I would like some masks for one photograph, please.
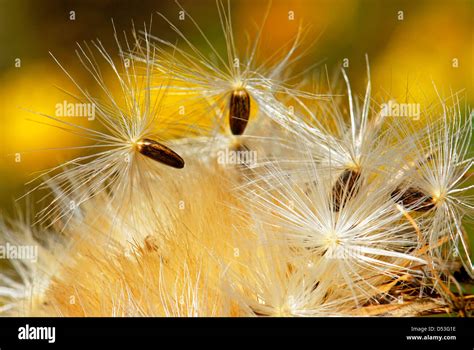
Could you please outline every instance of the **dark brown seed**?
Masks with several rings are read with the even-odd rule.
[[[359,189],[360,172],[355,170],[345,170],[340,176],[337,181],[333,187],[332,191],[333,207],[333,211],[338,212],[343,205],[350,199],[358,193]]]
[[[185,163],[183,159],[179,155],[169,148],[153,140],[149,139],[144,139],[137,143],[137,148],[140,153],[147,157],[164,164],[172,167],[180,169],[184,167]]]
[[[424,212],[428,211],[434,208],[435,204],[432,197],[426,195],[420,190],[413,187],[409,187],[404,190],[400,188],[395,189],[391,194],[391,199],[396,199],[398,203],[402,205],[406,208],[410,208],[412,210]]]
[[[247,125],[249,119],[250,113],[250,97],[248,93],[245,89],[239,89],[233,91],[230,98],[229,121],[230,127],[232,134],[237,135],[242,135]]]

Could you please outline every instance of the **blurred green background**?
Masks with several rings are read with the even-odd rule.
[[[374,94],[403,99],[408,85],[412,98],[435,99],[432,80],[443,93],[464,90],[466,103],[473,106],[473,1],[461,0],[376,1],[370,0],[274,0],[263,37],[262,55],[272,52],[294,36],[300,22],[308,27],[307,45],[319,38],[303,61],[301,67],[323,60],[330,71],[335,71],[345,57],[349,59],[348,72],[355,91],[363,95],[366,81],[365,53],[369,53]],[[2,212],[11,214],[14,202],[25,190],[25,183],[36,173],[79,154],[75,151],[52,151],[24,153],[20,162],[15,162],[14,153],[56,147],[75,146],[84,142],[70,134],[27,120],[33,116],[19,107],[52,114],[56,103],[64,100],[64,95],[56,86],[74,91],[71,84],[48,54],[50,50],[75,77],[81,77],[86,83],[86,89],[96,89],[75,57],[75,43],[100,38],[106,47],[114,48],[111,18],[119,30],[130,30],[132,20],[139,26],[144,22],[149,22],[151,14],[157,11],[176,21],[179,9],[173,1],[89,0],[76,1],[52,0],[0,0],[0,108],[1,128],[0,197]],[[254,29],[254,23],[260,23],[267,7],[267,1],[243,0],[231,0],[234,34],[241,36]],[[210,38],[217,38],[216,46],[223,45],[215,0],[199,1],[182,0],[181,4],[205,29]],[[154,15],[152,33],[174,41],[176,37],[164,22]],[[288,11],[294,11],[296,21],[288,21]],[[21,58],[21,67],[15,67],[16,58]],[[189,22],[179,23],[190,31]],[[75,11],[75,20],[70,20],[70,11]],[[458,60],[458,67],[453,67],[453,58]],[[399,10],[404,12],[402,21]]]

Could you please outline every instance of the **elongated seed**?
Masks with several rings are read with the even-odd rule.
[[[392,199],[397,199],[397,202],[402,205],[406,208],[417,211],[425,212],[431,210],[435,205],[432,196],[426,195],[420,190],[414,187],[409,187],[403,190],[398,186],[391,194]]]
[[[137,143],[137,148],[140,153],[147,157],[164,164],[172,167],[180,169],[184,167],[185,163],[183,159],[179,155],[169,148],[160,143],[150,139],[144,139]]]
[[[233,91],[230,98],[229,119],[229,123],[232,134],[237,135],[242,135],[247,125],[249,119],[250,113],[250,97],[248,93],[245,89],[239,89]]]
[[[334,185],[332,190],[333,208],[334,211],[338,212],[343,205],[349,200],[359,192],[359,186],[360,172],[355,170],[345,170],[339,177],[337,181]]]

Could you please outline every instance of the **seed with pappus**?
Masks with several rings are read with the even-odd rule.
[[[227,127],[223,122],[224,116],[229,116],[229,126],[232,135],[241,135],[245,132],[251,113],[258,111],[279,123],[284,122],[273,111],[274,106],[280,104],[276,96],[292,94],[298,98],[317,99],[327,98],[326,96],[298,90],[293,82],[297,75],[290,75],[290,68],[301,58],[305,51],[299,52],[303,31],[300,26],[294,38],[290,42],[275,50],[273,54],[263,59],[259,56],[259,50],[262,46],[262,33],[270,8],[262,16],[262,21],[255,34],[248,41],[248,48],[242,53],[237,45],[232,21],[230,1],[217,1],[216,4],[222,31],[222,38],[226,45],[221,49],[211,40],[206,32],[191,15],[177,2],[179,9],[185,16],[202,40],[207,44],[203,47],[196,45],[196,35],[190,36],[162,13],[157,13],[178,36],[180,42],[164,40],[158,36],[146,34],[158,56],[151,63],[155,71],[161,74],[169,74],[170,88],[169,93],[187,101],[191,109],[200,109],[205,102],[206,115],[213,116],[211,132],[223,132]],[[128,54],[133,60],[143,62],[148,61],[141,52],[133,51]],[[210,58],[207,50],[213,54]],[[249,102],[252,98],[252,110]]]
[[[44,113],[35,113],[54,122],[51,125],[93,141],[90,145],[74,147],[89,150],[90,154],[70,160],[42,174],[38,177],[49,176],[28,193],[40,188],[54,188],[60,194],[46,205],[45,209],[36,214],[38,222],[54,222],[73,213],[68,205],[57,209],[59,203],[74,201],[74,208],[78,207],[91,198],[106,190],[114,192],[113,202],[118,205],[129,202],[131,189],[138,198],[141,191],[149,192],[151,181],[155,182],[160,180],[165,170],[159,164],[179,169],[184,168],[184,159],[164,144],[166,140],[170,142],[182,135],[181,127],[184,122],[171,115],[164,114],[162,108],[167,88],[151,91],[150,86],[155,52],[148,42],[139,42],[134,28],[131,41],[125,33],[122,42],[116,37],[118,55],[114,56],[106,50],[100,41],[94,41],[90,44],[78,45],[77,56],[83,67],[97,83],[99,93],[92,95],[78,83],[69,72],[53,57],[63,71],[70,79],[78,91],[77,98],[85,103],[94,104],[96,112],[96,119],[102,128],[81,126]],[[147,58],[143,64],[131,60],[129,65],[122,53],[133,50],[131,46],[138,47],[142,55]],[[111,70],[113,74],[105,75],[98,62],[105,63],[105,67]],[[75,185],[70,185],[73,178]],[[126,44],[123,49],[121,42]],[[156,200],[149,198],[152,203]]]

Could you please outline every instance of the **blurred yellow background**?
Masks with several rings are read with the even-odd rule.
[[[410,100],[422,99],[429,101],[435,98],[432,82],[447,96],[452,91],[464,91],[466,104],[473,105],[473,42],[474,2],[467,0],[423,0],[413,1],[383,0],[274,0],[263,35],[261,56],[272,53],[293,37],[301,23],[308,28],[305,44],[314,44],[299,65],[300,69],[320,61],[331,72],[337,71],[345,58],[349,60],[348,73],[355,92],[363,95],[366,83],[365,52],[369,55],[374,96],[389,96],[404,100],[408,86]],[[99,38],[106,48],[115,49],[111,22],[112,18],[118,30],[130,30],[132,20],[139,26],[149,21],[152,13],[159,11],[171,19],[177,18],[179,9],[173,1],[89,0],[75,1],[49,0],[45,1],[25,0],[0,0],[0,38],[2,45],[0,57],[1,135],[0,190],[2,211],[9,213],[13,207],[13,201],[25,192],[25,183],[36,173],[79,154],[75,151],[37,151],[43,149],[82,145],[85,141],[60,130],[28,120],[40,120],[24,108],[52,115],[56,104],[67,98],[57,87],[70,91],[75,91],[71,83],[49,55],[50,50],[74,76],[79,78],[91,92],[97,88],[75,57],[75,43]],[[253,33],[261,21],[268,5],[267,1],[243,0],[231,0],[234,35],[244,38],[247,32]],[[207,35],[222,49],[223,42],[216,7],[214,0],[184,0],[180,2],[205,30]],[[176,37],[164,22],[154,15],[152,33],[174,42]],[[190,23],[182,22],[183,27],[192,33]],[[288,11],[293,11],[295,20],[288,21]],[[15,153],[22,153],[20,162],[15,161]],[[75,20],[70,20],[70,11],[75,11]],[[89,121],[75,119],[74,122],[85,123]]]

